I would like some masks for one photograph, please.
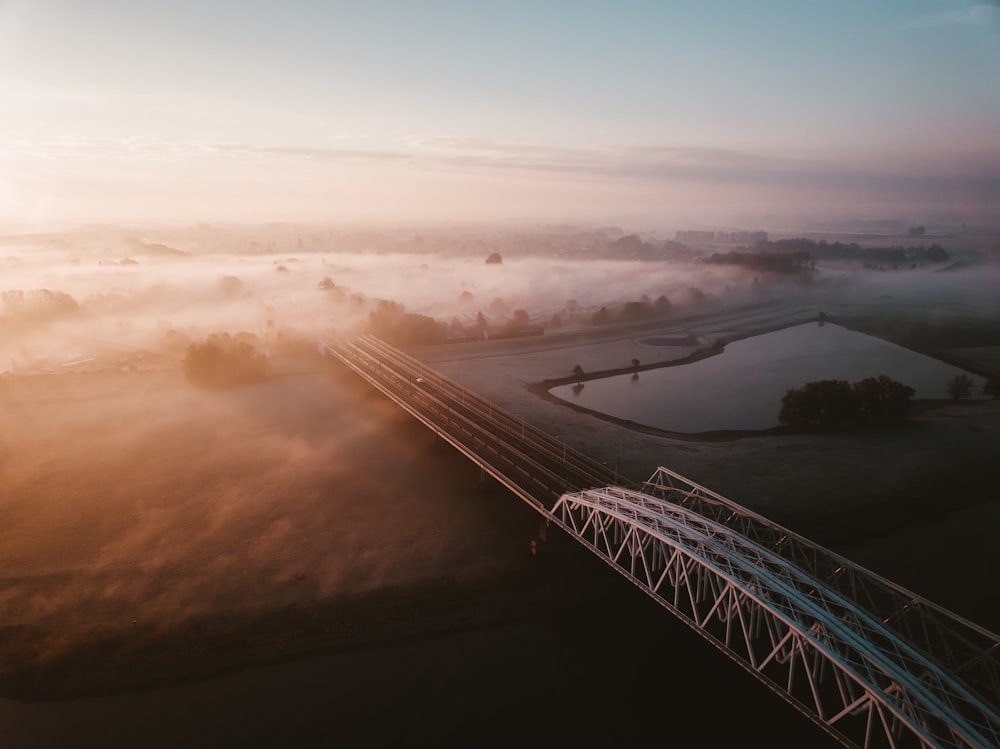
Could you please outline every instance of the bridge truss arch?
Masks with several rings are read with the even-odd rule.
[[[558,525],[847,747],[923,747],[1000,748],[1000,637],[663,467],[646,481],[619,487],[618,471],[569,447],[563,439],[540,430],[375,337],[362,336],[350,341],[336,337],[318,346],[320,355],[331,355],[442,437],[546,518]]]
[[[843,744],[852,747],[1000,747],[1000,666],[997,636],[663,467],[639,489],[609,486],[563,494],[550,511],[552,520]]]

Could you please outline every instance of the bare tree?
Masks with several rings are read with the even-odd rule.
[[[974,383],[971,377],[965,373],[960,373],[951,378],[947,384],[947,391],[952,400],[956,401],[967,398],[971,395]]]

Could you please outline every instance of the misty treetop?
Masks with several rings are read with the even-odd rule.
[[[254,344],[252,334],[238,334],[232,337],[228,332],[209,334],[202,342],[193,342],[189,346],[183,362],[183,369],[186,376],[192,383],[206,387],[222,387],[256,381],[266,377],[268,369],[268,362],[266,354]]]
[[[54,319],[79,312],[79,305],[73,297],[61,291],[42,288],[26,290],[15,289],[0,291],[0,321],[25,321]]]
[[[403,305],[394,301],[381,299],[376,301],[374,309],[370,310],[368,320],[368,332],[390,343],[399,344],[419,344],[443,342],[447,337],[446,325],[428,316],[406,312]]]
[[[811,271],[815,269],[815,260],[809,252],[802,251],[788,252],[744,252],[733,251],[726,253],[715,253],[708,257],[706,262],[710,264],[721,264],[742,266],[758,271],[790,274]]]
[[[710,264],[743,266],[754,270],[786,274],[809,272],[815,270],[817,260],[855,260],[867,263],[889,264],[896,266],[903,264],[915,265],[944,262],[949,257],[947,251],[936,244],[928,246],[863,247],[855,243],[828,242],[803,238],[773,240],[763,240],[754,244],[751,249],[745,248],[724,253],[716,252],[706,258],[706,263]]]
[[[815,259],[846,259],[892,263],[932,263],[943,262],[949,258],[948,252],[938,244],[927,246],[920,245],[883,247],[863,247],[857,243],[829,242],[823,239],[791,238],[756,243],[753,247],[754,251],[768,253],[807,253]]]

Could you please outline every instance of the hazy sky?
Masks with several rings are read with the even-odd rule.
[[[280,3],[215,0],[0,0],[0,222],[40,222],[47,220],[273,220],[547,218],[695,225],[698,221],[763,222],[767,216],[849,215],[914,219],[944,211],[975,221],[995,218],[1000,200],[1000,4],[929,0],[810,2],[532,1],[483,2],[286,0]]]

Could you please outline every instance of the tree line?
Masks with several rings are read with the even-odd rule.
[[[906,416],[910,400],[916,390],[885,375],[880,375],[851,383],[845,380],[833,379],[810,382],[800,388],[788,390],[782,399],[778,422],[785,426],[801,429],[831,429],[852,427],[897,421]]]
[[[797,429],[823,430],[860,427],[897,422],[908,416],[910,400],[915,393],[914,389],[885,375],[880,375],[851,383],[845,380],[831,379],[810,382],[801,387],[788,390],[782,399],[778,418],[781,425]],[[958,373],[948,380],[946,387],[949,398],[955,402],[971,397],[975,383],[967,373]],[[982,387],[983,394],[1000,400],[1000,377],[988,377]]]

